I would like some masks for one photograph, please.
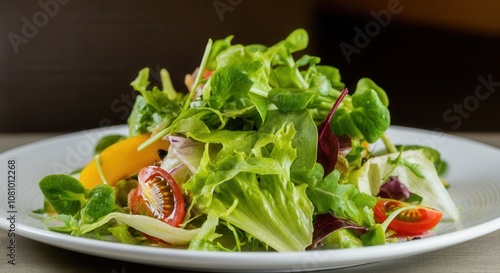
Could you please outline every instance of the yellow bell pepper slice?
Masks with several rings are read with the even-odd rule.
[[[161,149],[167,151],[169,146],[169,142],[163,140],[159,140],[153,143],[142,150],[138,152],[138,147],[143,143],[150,138],[150,134],[143,134],[124,139],[104,149],[98,156],[100,158],[93,158],[91,162],[81,171],[79,180],[87,189],[91,189],[97,185],[105,183],[101,177],[101,172],[107,182],[111,186],[115,186],[118,181],[125,179],[139,172],[142,168],[153,164],[161,160],[157,150]],[[97,168],[100,162],[101,171]]]

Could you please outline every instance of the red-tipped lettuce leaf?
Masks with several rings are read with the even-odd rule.
[[[383,198],[395,199],[397,200],[404,201],[409,198],[411,194],[406,186],[395,176],[390,176],[388,180],[383,184],[381,185],[380,189],[379,196]]]
[[[331,109],[327,117],[318,127],[318,145],[317,162],[323,166],[325,176],[332,172],[335,168],[338,159],[339,151],[339,141],[331,129],[330,124],[333,115],[335,111],[338,107],[345,96],[348,92],[346,87],[339,96],[334,104]]]
[[[348,228],[358,230],[361,234],[365,234],[369,229],[363,226],[361,226],[349,220],[337,217],[331,213],[327,213],[323,214],[316,215],[316,220],[314,224],[313,237],[312,244],[306,250],[311,250],[321,245],[321,241],[335,231],[344,228]]]

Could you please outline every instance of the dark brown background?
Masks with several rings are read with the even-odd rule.
[[[500,83],[500,1],[398,1],[402,12],[392,15],[390,24],[382,28],[359,53],[350,56],[352,60],[349,64],[338,45],[343,42],[354,45],[355,27],[362,29],[375,20],[370,11],[379,13],[395,0],[359,1],[266,1],[262,0],[154,1],[91,1],[71,0],[66,4],[58,4],[58,8],[25,44],[19,44],[17,54],[8,36],[12,33],[22,36],[23,18],[33,23],[33,16],[44,12],[39,3],[58,3],[53,0],[29,1],[0,1],[0,132],[47,131],[71,131],[124,123],[134,95],[129,85],[141,67],[150,66],[154,72],[163,66],[170,70],[177,89],[183,90],[183,77],[198,65],[208,38],[218,39],[234,33],[236,43],[255,43],[272,44],[283,38],[295,28],[304,27],[310,33],[311,44],[307,53],[322,57],[322,62],[339,68],[346,84],[353,90],[358,79],[364,76],[370,77],[388,92],[393,124],[449,131],[492,131],[500,129],[500,118],[497,111],[500,100],[500,86],[492,89],[487,99],[478,99],[475,90],[480,83],[478,76]],[[460,115],[454,112],[446,120],[442,114],[463,103],[473,103]],[[213,3],[234,5],[220,17]]]

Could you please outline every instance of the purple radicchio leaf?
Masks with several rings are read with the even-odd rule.
[[[411,194],[405,185],[395,176],[390,176],[388,180],[383,184],[381,185],[380,189],[379,196],[383,198],[395,199],[397,200],[404,201],[409,198]]]
[[[358,230],[361,234],[365,234],[369,230],[367,227],[361,226],[351,221],[346,219],[340,218],[331,213],[317,214],[313,229],[313,237],[312,244],[306,250],[311,250],[317,247],[322,245],[321,241],[329,235],[337,230],[344,228],[348,228]]]
[[[335,168],[338,159],[340,146],[339,141],[331,129],[330,124],[332,118],[335,111],[338,107],[345,96],[348,92],[346,87],[339,96],[332,107],[326,119],[322,123],[318,125],[318,143],[317,162],[323,166],[325,176],[332,172]]]

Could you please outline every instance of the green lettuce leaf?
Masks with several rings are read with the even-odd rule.
[[[246,71],[241,68],[240,65],[229,65],[219,69],[214,74],[210,80],[210,89],[204,89],[204,99],[207,100],[209,106],[215,109],[219,110],[224,106],[240,98],[246,97],[248,96],[248,92],[254,83]]]
[[[314,204],[318,213],[321,214],[331,211],[339,217],[353,220],[357,224],[369,227],[374,224],[373,218],[373,214],[371,210],[376,203],[376,199],[370,195],[360,192],[353,184],[339,184],[340,174],[339,170],[335,170],[323,179],[320,178],[315,181],[317,182],[308,186],[307,191],[309,198]]]
[[[221,39],[214,41],[213,45],[210,52],[207,62],[206,67],[209,70],[215,70],[217,67],[217,61],[216,59],[219,54],[225,50],[231,47],[231,42],[234,37],[235,36],[231,35],[224,38],[226,39]]]
[[[184,185],[184,189],[192,191],[194,201],[202,212],[216,214],[229,223],[249,234],[265,244],[278,251],[303,251],[312,241],[312,220],[313,206],[306,194],[306,184],[297,186],[290,180],[290,166],[296,157],[296,153],[292,146],[292,140],[296,132],[292,123],[282,126],[274,135],[266,133],[253,132],[226,132],[226,138],[220,132],[217,137],[211,136],[205,136],[205,143],[208,138],[222,144],[221,150],[215,155],[210,155],[208,144],[198,170],[191,180]]]
[[[367,141],[372,143],[378,140],[388,128],[390,124],[390,114],[387,107],[388,101],[384,91],[368,79],[363,79],[358,82],[358,85],[352,97],[344,99],[345,103],[340,106],[333,118],[331,125],[333,131],[338,135],[348,134],[352,139],[362,137]]]
[[[176,92],[173,88],[168,72],[164,69],[160,70],[160,74],[162,82],[162,91],[156,86],[150,87],[149,74],[149,68],[143,68],[138,74],[135,80],[130,84],[134,89],[140,93],[137,97],[128,120],[129,132],[131,136],[149,132],[159,131],[169,126],[179,114],[181,107],[181,102],[184,98],[184,94]]]
[[[218,243],[217,245],[216,239],[220,238],[223,235],[216,232],[216,229],[219,224],[219,217],[213,212],[209,212],[205,221],[201,227],[199,233],[190,241],[188,249],[191,250],[216,251],[229,251]]]

